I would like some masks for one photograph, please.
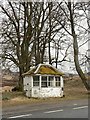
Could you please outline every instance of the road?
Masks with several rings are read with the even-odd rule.
[[[11,119],[16,118],[88,118],[88,100],[86,99],[82,99],[84,100],[72,100],[60,101],[57,103],[43,103],[31,105],[25,105],[6,108],[3,109],[2,112],[3,115],[2,116],[3,118],[7,118]]]

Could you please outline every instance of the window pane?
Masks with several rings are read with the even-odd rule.
[[[33,76],[33,86],[39,86],[39,76]]]
[[[47,87],[47,77],[46,76],[42,76],[41,83],[41,87]]]
[[[60,77],[55,77],[56,82],[56,86],[60,86]]]
[[[53,76],[49,76],[48,82],[48,86],[53,86],[54,77]]]

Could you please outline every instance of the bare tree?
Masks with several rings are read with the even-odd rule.
[[[88,48],[86,56],[85,54],[86,60],[86,61],[88,65],[87,68],[88,66],[88,72],[90,72],[90,47],[89,49],[90,43],[90,14],[89,16],[90,12],[90,1],[88,2],[79,3],[81,4],[79,5],[80,7],[78,8],[82,10],[84,15],[87,22],[87,29],[84,30],[88,33],[86,34],[88,34],[87,41],[82,44],[82,45],[86,43],[87,42],[88,42],[88,46],[87,44]]]
[[[19,85],[20,89],[23,89],[23,78],[22,74],[30,69],[30,66],[34,65],[45,62],[44,61],[44,56],[47,45],[50,45],[48,46],[49,50],[49,63],[51,63],[51,55],[50,50],[51,46],[50,43],[58,32],[62,28],[61,26],[57,27],[58,25],[58,23],[52,20],[52,9],[53,7],[53,12],[57,7],[53,6],[53,4],[51,3],[47,3],[45,6],[44,2],[38,3],[39,2],[34,3],[30,2],[24,2],[20,3],[12,2],[7,1],[9,2],[5,5],[7,6],[0,5],[1,10],[2,8],[2,13],[4,16],[3,21],[2,19],[1,36],[3,49],[2,54],[2,59],[6,62],[7,60],[12,63],[13,62],[19,69],[20,76],[19,79]]]
[[[68,2],[68,7],[70,14],[71,30],[73,39],[73,44],[74,54],[74,58],[75,66],[77,71],[85,86],[87,90],[90,90],[90,87],[87,82],[87,79],[84,74],[79,64],[78,55],[78,49],[77,36],[75,32],[74,22],[73,13],[74,15],[72,8],[71,2]]]
[[[71,37],[72,35],[73,40],[74,56],[74,60],[76,68],[77,71],[87,89],[89,89],[89,87],[86,81],[88,80],[86,78],[80,67],[78,57],[78,49],[77,36],[75,30],[74,15],[74,4],[71,4],[71,2],[66,3],[52,3],[52,2],[44,4],[44,2],[39,3],[39,2],[34,3],[30,2],[14,3],[16,2],[8,2],[8,6],[6,7],[0,5],[1,9],[2,7],[2,12],[5,16],[2,21],[1,36],[2,40],[3,52],[2,56],[3,60],[8,60],[13,62],[19,69],[20,76],[19,81],[19,86],[21,90],[23,87],[23,79],[22,74],[30,69],[30,66],[34,65],[38,65],[39,63],[43,63],[46,51],[48,48],[48,61],[50,64],[55,63],[57,68],[58,64],[64,61],[70,61],[67,59],[69,47],[70,48],[72,46],[72,42],[64,37],[68,35],[67,34]],[[54,58],[52,58],[51,49],[53,46],[55,51],[56,50]],[[60,58],[60,54],[62,54],[62,59]],[[71,27],[71,33],[69,30]],[[61,52],[63,48],[64,52]]]
[[[90,90],[90,87],[87,81],[87,78],[81,68],[79,58],[79,52],[78,39],[79,39],[77,34],[76,31],[76,26],[80,28],[81,31],[83,27],[84,30],[88,29],[86,28],[85,28],[79,24],[76,23],[78,23],[78,19],[80,19],[80,17],[83,17],[79,14],[81,13],[77,10],[79,10],[78,7],[79,9],[79,4],[72,2],[68,1],[70,2],[65,2],[65,1],[61,3],[58,3],[58,10],[57,8],[58,12],[57,13],[53,15],[54,19],[57,21],[58,21],[58,22],[62,27],[68,34],[69,35],[72,37],[73,41],[74,58],[74,62],[75,64],[76,70],[78,73],[87,90]],[[62,19],[59,18],[63,15]],[[78,14],[74,12],[78,11]],[[86,39],[86,42],[82,44],[82,45],[86,43],[87,41]],[[84,20],[86,18],[85,16]],[[71,28],[71,33],[70,31]]]
[[[30,69],[30,67],[32,64],[32,59],[35,55],[35,64],[39,64],[39,63],[43,62],[43,58],[45,50],[46,43],[46,39],[44,38],[48,35],[43,33],[48,30],[46,28],[44,32],[45,22],[46,21],[48,17],[46,16],[45,15],[48,7],[45,8],[44,3],[40,3],[24,2],[20,3],[10,2],[8,1],[7,7],[5,7],[1,5],[0,6],[4,15],[4,17],[2,23],[1,35],[3,48],[3,51],[2,58],[5,60],[9,59],[8,60],[13,62],[19,69],[20,76],[19,81],[19,86],[21,90],[23,87],[23,79],[22,74]]]

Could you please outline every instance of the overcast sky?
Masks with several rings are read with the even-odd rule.
[[[74,63],[71,64],[71,63],[68,62],[63,62],[63,66],[61,66],[59,64],[58,69],[61,69],[62,71],[64,71],[64,72],[70,72],[71,73],[72,72],[72,73],[76,71],[72,71],[72,69],[71,68],[73,67]],[[84,45],[82,47],[80,47],[79,51],[83,54],[86,54],[87,49],[88,50],[88,43]],[[4,7],[6,3],[6,0],[4,0],[2,1],[2,0],[0,0],[0,4],[3,4]],[[79,45],[81,45],[82,44],[82,41],[84,42],[84,40],[85,38],[83,36],[82,41],[79,41]],[[55,54],[55,50],[51,50],[52,56],[56,56],[54,55]],[[83,23],[82,24],[84,25],[84,27],[86,26],[87,28],[86,21],[83,21]],[[0,46],[0,54],[2,52],[2,47]],[[1,21],[1,19],[4,16],[0,15],[0,21]],[[85,66],[82,68],[85,69]],[[15,70],[15,68],[13,70]],[[72,54],[71,57],[72,57]],[[13,1],[13,0],[12,1]],[[16,0],[15,0],[16,1]],[[18,0],[17,0],[18,1]],[[21,0],[20,0],[21,1]],[[77,32],[77,31],[76,31]],[[72,53],[73,54],[73,53]],[[61,56],[60,56],[61,57]],[[69,56],[70,57],[70,56]]]

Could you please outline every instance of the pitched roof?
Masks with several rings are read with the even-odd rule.
[[[62,75],[64,74],[57,69],[51,65],[49,64],[40,64],[36,66],[31,69],[27,72],[23,74],[24,76],[27,75],[31,75],[40,74],[45,75],[43,74],[52,75]]]

